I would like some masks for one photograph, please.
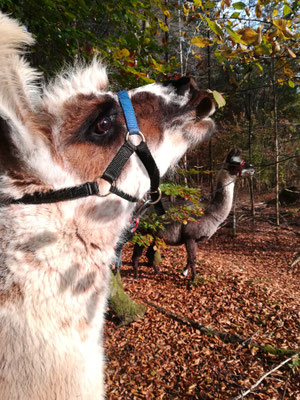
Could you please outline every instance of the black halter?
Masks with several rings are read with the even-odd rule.
[[[139,129],[132,104],[129,98],[127,91],[122,91],[117,93],[125,117],[128,130],[125,142],[122,146],[106,169],[101,178],[112,184],[109,190],[106,194],[101,194],[99,188],[97,181],[89,182],[76,186],[55,190],[50,190],[46,192],[36,192],[32,194],[27,194],[18,199],[13,199],[7,202],[9,204],[32,204],[53,203],[68,200],[76,199],[94,195],[104,197],[110,194],[114,194],[131,202],[138,202],[139,199],[128,194],[119,189],[115,186],[115,182],[119,176],[124,166],[132,154],[135,152],[141,160],[147,171],[150,178],[150,190],[148,193],[151,198],[147,201],[147,205],[155,204],[156,211],[160,214],[165,213],[161,201],[161,192],[159,188],[160,178],[159,171],[142,134]],[[142,141],[136,146],[129,141],[130,135],[139,135]]]

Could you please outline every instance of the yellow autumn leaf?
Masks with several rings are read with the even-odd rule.
[[[251,28],[244,28],[237,31],[237,32],[241,37],[241,38],[245,43],[249,45],[254,44],[258,44],[259,36],[259,35],[256,31]]]
[[[284,65],[283,70],[284,73],[289,76],[292,77],[294,76],[294,74],[293,70],[286,65]]]
[[[169,28],[168,27],[162,20],[158,19],[158,23],[160,27],[162,30],[162,31],[167,32],[169,31]]]
[[[190,42],[192,44],[198,47],[204,48],[204,47],[212,45],[212,41],[210,39],[203,37],[199,36],[195,36],[197,37],[192,38]]]
[[[226,101],[220,92],[214,90],[212,93],[215,101],[216,101],[217,104],[219,108],[223,107],[224,105],[225,107]]]
[[[183,9],[185,18],[186,17],[189,15],[189,6],[186,4],[184,4]]]
[[[169,18],[170,18],[170,12],[168,10],[164,10],[164,14]]]
[[[164,72],[162,64],[157,63],[155,59],[153,58],[152,57],[152,62],[155,70],[156,70],[162,73]]]
[[[287,50],[289,54],[292,58],[296,58],[297,57],[295,53],[289,48],[287,48]]]
[[[257,4],[255,8],[255,13],[257,18],[260,18],[262,14],[262,9],[261,5]]]
[[[125,58],[129,56],[130,54],[129,50],[125,48],[123,49],[117,49],[114,53],[115,57],[119,59],[121,58]]]
[[[293,35],[289,28],[290,24],[290,21],[285,19],[272,19],[273,23],[284,35],[285,36],[289,38],[293,37]]]
[[[278,13],[278,9],[274,9],[272,15],[274,17],[276,17]]]

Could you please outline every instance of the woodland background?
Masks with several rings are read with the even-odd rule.
[[[184,75],[192,76],[200,88],[212,91],[218,107],[214,117],[217,129],[213,139],[188,153],[174,175],[165,178],[165,193],[173,196],[197,192],[207,194],[214,188],[215,172],[231,147],[240,147],[246,160],[254,165],[256,173],[253,179],[243,182],[240,189],[239,224],[238,235],[232,236],[231,226],[225,226],[201,250],[201,265],[198,283],[192,286],[180,277],[179,271],[184,267],[185,255],[182,248],[165,250],[159,279],[147,269],[143,269],[143,278],[138,282],[133,281],[130,264],[131,244],[125,249],[122,279],[126,291],[139,302],[151,302],[143,321],[135,322],[128,327],[117,328],[110,320],[107,324],[107,351],[108,359],[107,380],[109,399],[233,399],[255,384],[263,375],[291,357],[289,361],[244,397],[251,399],[299,399],[299,359],[292,356],[299,351],[299,213],[299,202],[289,206],[278,203],[281,189],[293,187],[299,192],[300,181],[299,92],[299,2],[284,0],[190,0],[68,0],[0,0],[0,9],[20,20],[38,40],[28,55],[34,65],[45,73],[45,80],[51,79],[63,66],[75,60],[89,60],[97,54],[108,66],[112,89],[135,87],[159,80],[172,79]],[[219,332],[244,338],[239,342],[225,341],[211,330],[211,326]]]

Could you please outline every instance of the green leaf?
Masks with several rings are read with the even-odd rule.
[[[263,72],[263,68],[260,63],[257,62],[253,65],[257,66],[260,71]]]
[[[154,69],[162,73],[164,72],[164,68],[162,64],[155,62],[157,61],[153,58],[151,59],[154,66]]]
[[[225,28],[228,32],[233,40],[237,43],[241,43],[246,45],[246,41],[245,43],[241,38],[241,36],[234,31],[228,26],[225,27]]]
[[[242,10],[243,9],[246,7],[246,4],[242,2],[235,2],[237,3],[233,3],[232,6],[234,9]]]
[[[232,18],[239,18],[240,14],[239,12],[235,12],[229,17]]]
[[[65,14],[67,17],[71,19],[71,20],[76,19],[76,16],[73,14],[66,11]]]
[[[212,92],[214,99],[216,102],[219,108],[223,107],[224,105],[225,107],[226,101],[223,96],[222,96],[220,92],[214,90],[213,92],[212,90]]]
[[[224,34],[221,28],[215,21],[212,21],[207,17],[205,18],[211,30],[219,36],[223,37],[224,35]]]
[[[206,8],[211,9],[215,7],[215,2],[214,2],[210,0],[206,2],[202,5]]]
[[[292,12],[291,6],[290,8],[286,3],[283,8],[283,12],[284,16],[288,15],[291,11]]]
[[[290,80],[289,79],[288,84],[291,88],[294,88],[295,86],[294,82]]]

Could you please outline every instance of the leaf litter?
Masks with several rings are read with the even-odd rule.
[[[193,286],[181,273],[187,260],[184,247],[168,247],[163,250],[160,274],[156,275],[146,264],[146,258],[141,258],[139,279],[134,281],[131,263],[132,245],[128,244],[124,247],[123,264],[121,272],[125,291],[136,301],[145,304],[150,301],[170,313],[195,321],[205,327],[244,338],[245,344],[223,342],[219,337],[205,334],[200,330],[174,319],[148,305],[144,319],[120,328],[111,321],[106,321],[105,340],[107,363],[106,369],[107,391],[109,400],[196,399],[202,400],[221,399],[233,399],[254,385],[261,376],[278,365],[288,356],[263,352],[252,343],[262,346],[268,345],[270,349],[287,349],[299,351],[300,343],[299,326],[300,306],[299,264],[290,268],[299,246],[299,214],[291,214],[279,228],[270,223],[271,218],[265,208],[253,222],[249,218],[239,224],[237,237],[232,237],[230,225],[221,228],[210,241],[200,244],[197,255],[197,282]],[[246,398],[250,400],[267,399],[300,400],[299,368],[293,368],[287,363],[260,383]]]

